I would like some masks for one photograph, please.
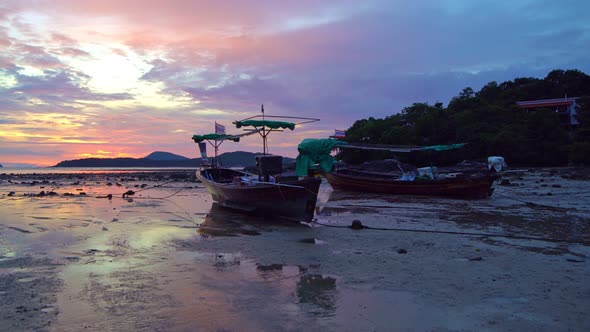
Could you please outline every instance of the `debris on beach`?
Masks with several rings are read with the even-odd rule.
[[[101,250],[92,248],[93,249],[88,249],[84,251],[84,253],[89,255],[93,255],[97,253],[101,252]]]
[[[301,243],[311,244],[315,244],[318,245],[324,244],[327,242],[314,238],[305,238],[298,241]]]
[[[365,227],[360,220],[353,220],[351,225],[350,228],[355,230],[359,230],[365,228]]]
[[[128,190],[128,191],[122,194],[123,199],[124,198],[127,198],[127,196],[130,196],[135,194],[135,192],[131,190]]]

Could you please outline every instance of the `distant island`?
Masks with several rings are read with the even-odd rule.
[[[88,158],[73,160],[68,160],[60,162],[52,167],[145,167],[180,167],[193,168],[200,167],[202,163],[202,158],[189,158],[168,152],[156,151],[142,158]],[[226,167],[251,167],[255,166],[255,156],[261,153],[256,153],[240,151],[224,153],[218,156],[219,162]],[[293,163],[295,159],[284,157],[284,163]]]
[[[190,160],[189,158],[179,155],[167,152],[157,151],[155,151],[145,157],[141,158],[143,159],[156,160]]]

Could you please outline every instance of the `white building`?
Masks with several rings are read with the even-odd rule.
[[[580,106],[576,104],[576,100],[581,97],[563,97],[565,98],[550,99],[536,100],[516,102],[520,108],[528,109],[543,108],[555,108],[555,112],[557,113],[564,124],[571,126],[575,126],[579,125],[579,121],[576,117],[577,112],[576,109]]]

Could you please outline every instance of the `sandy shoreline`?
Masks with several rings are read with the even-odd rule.
[[[323,183],[317,218],[324,226],[308,227],[245,216],[213,206],[209,196],[188,171],[168,173],[0,175],[0,329],[15,331],[105,331],[157,331],[263,330],[268,331],[523,331],[590,331],[590,286],[586,281],[590,276],[590,184],[587,170],[557,169],[513,170],[506,178],[510,184],[498,186],[492,199],[473,201],[336,193]],[[345,227],[356,219],[373,228],[355,231]],[[135,194],[123,196],[129,189]]]

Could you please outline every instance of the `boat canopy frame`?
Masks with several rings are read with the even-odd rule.
[[[207,134],[203,135],[193,135],[192,138],[195,143],[200,143],[204,141],[208,142],[214,149],[214,156],[213,163],[210,165],[213,167],[217,167],[218,159],[218,150],[220,146],[224,141],[229,140],[235,142],[239,142],[241,137],[251,135],[256,133],[256,131],[252,131],[246,133],[233,135],[212,133]]]
[[[267,137],[271,132],[280,131],[287,129],[293,130],[298,125],[321,121],[319,118],[296,117],[292,116],[281,116],[265,115],[264,110],[264,106],[262,103],[261,108],[261,114],[255,115],[232,123],[238,128],[247,127],[252,127],[255,129],[243,129],[249,132],[255,132],[259,133],[263,140],[263,155],[268,155],[268,146]],[[268,120],[269,117],[272,120]]]

